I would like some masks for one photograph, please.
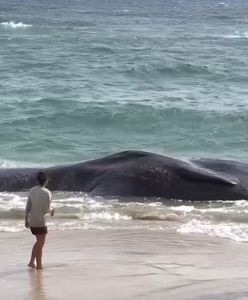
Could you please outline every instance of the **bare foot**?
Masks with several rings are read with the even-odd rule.
[[[29,267],[35,269],[36,267],[37,266],[33,263],[29,263],[28,266]]]
[[[44,268],[41,266],[37,266],[36,270],[37,269],[38,270],[42,270]]]

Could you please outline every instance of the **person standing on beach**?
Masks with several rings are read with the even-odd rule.
[[[30,190],[27,202],[25,213],[25,227],[31,230],[32,234],[36,236],[36,242],[33,247],[32,250],[30,261],[28,264],[29,267],[38,269],[42,269],[42,257],[43,247],[45,243],[46,233],[47,235],[47,229],[45,217],[46,213],[50,213],[52,217],[54,214],[54,209],[50,209],[51,199],[51,193],[46,187],[48,180],[48,175],[42,171],[37,174],[38,185],[34,187]],[[36,259],[36,265],[34,264]]]

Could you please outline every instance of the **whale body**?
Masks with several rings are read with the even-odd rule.
[[[157,197],[165,199],[198,200],[233,200],[248,199],[248,163],[229,160],[215,159],[200,159],[184,160],[158,154],[142,151],[125,151],[98,159],[80,162],[68,165],[60,165],[42,169],[36,168],[22,168],[0,169],[0,191],[6,191],[17,192],[27,190],[37,184],[36,177],[38,171],[44,171],[48,173],[50,179],[47,187],[53,191],[81,191],[91,195],[131,197]]]

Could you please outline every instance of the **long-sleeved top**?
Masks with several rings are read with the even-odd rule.
[[[34,187],[30,190],[27,202],[26,209],[26,214],[28,214],[29,225],[32,227],[42,227],[46,226],[46,225],[45,215],[50,211],[51,197],[51,192],[46,188],[38,185]]]

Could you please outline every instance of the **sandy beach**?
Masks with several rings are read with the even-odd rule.
[[[0,285],[1,299],[33,299],[37,300],[74,299],[114,300],[119,299],[223,299],[248,299],[248,290],[247,286],[248,272],[247,244],[230,241],[226,239],[212,238],[200,235],[184,235],[172,232],[124,230],[83,230],[66,232],[50,231],[45,249],[44,264],[45,269],[40,271],[31,270],[26,267],[33,239],[29,232],[11,233],[0,233],[0,243],[1,260]]]

